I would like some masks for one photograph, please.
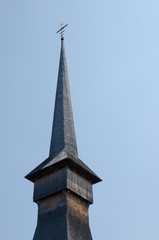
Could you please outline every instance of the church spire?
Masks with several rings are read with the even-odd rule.
[[[66,59],[65,53],[64,42],[64,38],[62,33],[61,36],[61,50],[59,66],[58,77],[55,105],[54,112],[54,116],[52,132],[50,148],[50,152],[49,156],[52,158],[59,154],[61,151],[66,150],[71,153],[76,157],[78,157],[77,147],[75,134],[73,118],[71,100],[70,92],[68,75]]]
[[[58,76],[56,94],[55,103],[54,114],[50,147],[49,157],[30,172],[26,177],[30,181],[34,182],[52,172],[53,172],[62,167],[67,166],[73,169],[84,177],[93,184],[102,180],[83,162],[78,158],[78,154],[75,134],[73,117],[69,83],[67,67],[65,52],[64,41],[64,29],[68,24],[65,25],[61,24],[61,28],[56,33],[60,32],[61,36],[61,51],[60,56]]]
[[[34,183],[34,188],[33,201],[38,204],[38,216],[37,225],[33,239],[34,240],[70,240],[74,239],[85,240],[92,240],[92,237],[89,225],[89,213],[88,215],[89,205],[93,203],[93,198],[92,185],[102,180],[87,166],[87,165],[78,158],[77,147],[76,143],[73,118],[67,69],[64,45],[64,35],[63,37],[64,26],[59,30],[61,33],[61,49],[56,96],[55,103],[54,116],[51,140],[49,157],[29,173],[26,178]]]

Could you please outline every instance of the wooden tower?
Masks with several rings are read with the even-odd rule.
[[[33,239],[34,240],[92,240],[89,224],[89,218],[88,211],[89,205],[93,203],[92,185],[102,180],[86,165],[78,158],[78,154],[75,134],[72,110],[68,76],[65,52],[63,32],[61,33],[61,50],[57,86],[55,104],[53,124],[51,140],[49,157],[27,175],[26,178],[34,183],[34,188],[33,201],[37,203],[38,207],[38,218],[37,225]]]

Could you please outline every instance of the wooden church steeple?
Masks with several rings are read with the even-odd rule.
[[[89,205],[93,203],[92,185],[102,180],[86,165],[78,158],[78,154],[75,134],[69,84],[65,52],[63,31],[64,27],[62,25],[61,30],[61,48],[56,95],[55,103],[53,124],[49,157],[26,176],[26,178],[34,183],[34,194],[33,199],[38,205],[38,221],[33,240],[92,240],[91,231],[90,233],[88,211]]]

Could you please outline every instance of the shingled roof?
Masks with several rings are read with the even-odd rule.
[[[32,171],[25,177],[34,182],[38,179],[56,170],[61,167],[67,166],[71,168],[77,172],[82,175],[91,182],[94,183],[101,181],[101,179],[89,168],[78,158],[78,154],[75,134],[73,116],[72,111],[72,107],[70,93],[68,75],[67,66],[65,52],[64,44],[64,40],[62,37],[61,42],[61,50],[57,86],[55,104],[52,132],[49,157]]]
[[[65,52],[64,44],[64,40],[62,40],[61,43],[61,50],[59,67],[57,88],[55,104],[54,115],[52,134],[51,140],[50,151],[50,157],[54,157],[58,154],[64,149],[68,150],[71,153],[75,156],[78,157],[77,147],[75,134],[73,117],[71,101],[69,84],[67,66]]]

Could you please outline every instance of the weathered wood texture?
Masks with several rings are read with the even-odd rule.
[[[50,175],[38,180],[34,185],[34,193],[33,200],[36,202],[41,199],[56,193],[65,189],[71,190],[72,191],[89,202],[93,204],[92,184],[79,175],[68,168],[66,167]]]
[[[34,236],[33,240],[88,240],[92,240],[92,238],[89,226],[88,210],[89,206],[88,202],[69,191],[63,191],[54,195],[38,201],[38,218],[37,227]]]

